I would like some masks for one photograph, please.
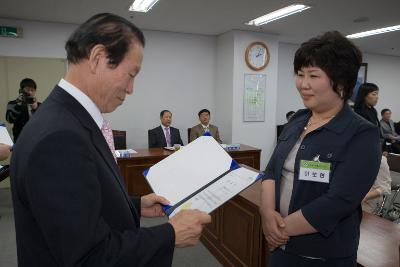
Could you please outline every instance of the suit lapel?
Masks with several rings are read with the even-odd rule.
[[[198,131],[200,134],[201,137],[205,132],[205,130],[202,125],[202,124],[198,124],[197,127],[198,127]]]
[[[171,144],[173,147],[173,145],[178,143],[178,141],[176,137],[176,133],[175,128],[170,127],[171,140]]]
[[[214,126],[210,125],[209,126],[210,132],[213,137],[215,138],[216,136],[216,128]]]
[[[76,100],[70,95],[61,88],[57,86],[53,91],[52,96],[58,102],[62,101],[66,108],[67,107],[70,112],[74,114],[77,119],[81,122],[81,125],[89,131],[94,145],[96,149],[102,157],[107,165],[112,171],[115,180],[118,184],[127,201],[130,208],[134,216],[133,216],[138,226],[139,215],[137,210],[132,204],[129,196],[128,195],[122,182],[122,177],[120,173],[119,169],[104,137],[101,131],[93,119],[83,106]]]

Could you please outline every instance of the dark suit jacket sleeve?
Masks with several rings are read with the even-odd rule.
[[[176,138],[176,142],[173,144],[171,145],[178,144],[179,144],[183,146],[183,143],[181,138],[179,129],[174,128],[175,133],[176,137],[174,138]]]
[[[216,127],[216,141],[221,144],[222,142],[222,140],[220,139],[218,127]]]
[[[197,133],[197,129],[196,128],[198,127],[194,126],[196,127],[192,127],[190,133],[190,142],[192,142],[194,140],[198,137]]]
[[[157,137],[156,133],[154,129],[150,130],[148,130],[148,142],[149,148],[152,148],[157,147]]]
[[[363,198],[369,190],[375,181],[380,164],[381,157],[380,148],[378,142],[372,142],[379,139],[379,133],[377,128],[369,125],[363,127],[351,140],[345,156],[338,164],[333,175],[329,191],[300,209],[308,222],[324,236],[328,236],[334,231],[337,224],[345,217],[352,213],[360,204]]]
[[[158,266],[167,266],[171,265],[175,239],[174,230],[169,223],[149,228],[132,228],[132,230],[125,230],[111,229],[102,216],[102,192],[107,188],[101,188],[98,178],[96,163],[93,156],[93,147],[86,144],[85,139],[75,132],[60,131],[47,136],[33,148],[33,154],[38,156],[30,159],[27,163],[26,173],[21,174],[28,177],[18,189],[20,194],[26,196],[32,213],[56,262],[61,266],[148,266],[150,262],[154,263],[154,259],[159,259]]]
[[[131,197],[131,201],[136,210],[139,214],[140,217],[141,215],[141,198],[139,197]]]
[[[12,101],[8,102],[7,106],[6,115],[6,119],[9,123],[13,123],[16,122],[21,115],[22,113],[22,106],[17,104],[17,101],[13,100],[15,101]]]

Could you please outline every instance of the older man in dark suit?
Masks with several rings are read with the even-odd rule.
[[[167,204],[167,200],[154,194],[147,195],[140,198],[131,198],[126,192],[120,172],[111,152],[110,128],[101,114],[114,111],[125,99],[126,95],[132,94],[134,80],[140,69],[143,55],[144,39],[143,33],[134,25],[125,19],[111,14],[97,14],[77,28],[66,43],[67,57],[69,65],[65,78],[60,81],[21,134],[12,156],[11,165],[11,176],[19,266],[171,266],[174,246],[186,246],[196,244],[204,224],[210,221],[209,215],[193,210],[178,214],[170,219],[168,223],[148,228],[140,228],[140,216],[151,217],[163,215],[160,203]]]
[[[148,140],[149,148],[166,147],[171,147],[176,144],[183,145],[180,135],[179,129],[171,127],[172,119],[172,113],[168,110],[164,110],[160,112],[160,117],[161,125],[155,128],[148,131]]]

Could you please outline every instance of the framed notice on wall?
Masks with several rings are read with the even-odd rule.
[[[249,122],[260,122],[265,121],[265,100],[266,78],[266,74],[244,74],[244,99],[243,120]]]

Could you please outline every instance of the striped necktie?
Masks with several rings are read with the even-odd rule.
[[[103,124],[101,130],[102,133],[108,145],[113,156],[115,160],[116,161],[117,161],[115,153],[115,149],[113,137],[112,131],[109,121],[103,118]]]

